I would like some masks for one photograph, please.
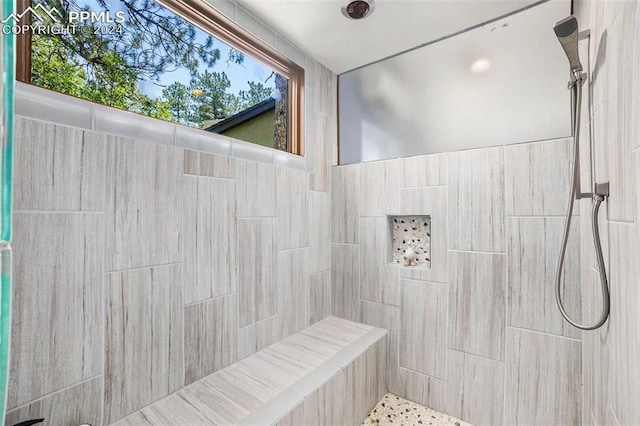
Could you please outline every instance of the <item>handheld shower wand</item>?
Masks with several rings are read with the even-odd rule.
[[[586,77],[579,59],[578,48],[578,41],[579,37],[577,20],[574,15],[570,16],[556,23],[554,30],[569,60],[571,76],[569,86],[572,96],[572,127],[574,143],[573,168],[570,193],[560,255],[556,272],[556,301],[562,315],[574,327],[584,330],[593,330],[603,326],[609,315],[610,301],[608,284],[600,240],[598,224],[598,214],[601,203],[609,196],[609,190],[608,183],[596,184],[594,188],[594,193],[581,193],[579,186],[579,157],[580,116],[582,97],[582,86]],[[562,299],[562,275],[575,199],[579,199],[588,196],[593,198],[592,219],[592,229],[597,260],[599,268],[600,280],[603,297],[602,313],[598,321],[593,325],[586,325],[580,324],[571,319],[564,306]]]
[[[554,27],[554,31],[560,42],[569,60],[571,72],[581,72],[583,69],[579,59],[578,48],[578,28],[577,19],[572,14],[570,16],[556,23]]]

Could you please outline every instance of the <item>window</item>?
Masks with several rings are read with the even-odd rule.
[[[302,155],[304,130],[302,119],[304,76],[303,69],[239,27],[227,18],[201,1],[153,0],[19,0],[18,10],[27,12],[13,32],[18,34],[17,77],[22,81],[103,104],[256,143]],[[31,24],[25,32],[23,22],[26,18]]]

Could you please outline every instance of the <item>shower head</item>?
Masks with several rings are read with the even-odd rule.
[[[578,27],[577,20],[574,15],[570,15],[570,16],[556,23],[554,27],[554,30],[569,60],[571,71],[573,73],[582,71],[582,66],[579,59],[578,48]]]

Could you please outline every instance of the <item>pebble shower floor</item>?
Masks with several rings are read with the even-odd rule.
[[[474,426],[469,423],[463,421],[456,418],[421,405],[395,395],[388,392],[371,411],[361,426],[386,425],[423,426]]]

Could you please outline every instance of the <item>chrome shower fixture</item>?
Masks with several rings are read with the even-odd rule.
[[[554,27],[554,31],[560,42],[569,60],[570,68],[572,74],[581,72],[583,69],[581,62],[580,64],[578,49],[578,41],[579,37],[577,19],[572,14],[570,16],[556,23]]]
[[[609,195],[609,183],[595,183],[593,193],[584,193],[580,192],[579,145],[582,93],[582,86],[586,80],[587,74],[583,69],[579,59],[578,46],[579,35],[576,17],[572,15],[554,24],[554,30],[569,60],[571,78],[568,86],[571,91],[571,107],[573,142],[573,162],[572,166],[570,190],[565,226],[555,279],[556,301],[559,309],[565,320],[575,327],[584,330],[593,330],[601,327],[608,320],[610,308],[610,296],[599,233],[598,220],[598,214],[601,203],[606,200]],[[600,317],[594,325],[583,325],[571,319],[564,306],[562,298],[562,275],[575,199],[587,198],[592,197],[592,231],[599,272],[602,295],[602,309]]]

